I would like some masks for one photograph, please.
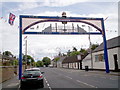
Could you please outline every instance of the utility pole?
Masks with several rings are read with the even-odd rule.
[[[74,32],[74,24],[72,22],[72,32]]]
[[[90,28],[91,30],[90,26],[88,26],[89,32],[89,39],[90,49],[91,61],[91,69],[93,69],[93,64],[92,51],[92,45],[90,37]]]
[[[27,70],[27,38],[25,41],[25,67]]]

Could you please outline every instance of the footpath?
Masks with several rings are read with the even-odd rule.
[[[117,72],[111,71],[108,73],[105,72],[107,71],[100,71],[94,70],[90,70],[87,72],[93,73],[102,74],[106,74],[111,75],[120,76],[120,72]]]
[[[14,76],[14,77],[8,80],[3,82],[2,84],[1,82],[2,90],[11,89],[12,90],[13,89],[17,89],[19,86],[19,81],[18,76]]]

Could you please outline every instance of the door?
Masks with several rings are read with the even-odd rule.
[[[116,72],[118,69],[118,61],[117,54],[114,54],[113,56],[114,58],[115,70]]]

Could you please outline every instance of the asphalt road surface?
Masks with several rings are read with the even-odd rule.
[[[41,70],[45,72],[45,77],[51,89],[52,88],[118,88],[118,76],[117,76],[106,74],[93,73],[84,71],[69,69],[52,68],[41,68]]]
[[[96,89],[97,88],[109,88],[113,89],[114,88],[118,88],[118,76],[107,74],[103,74],[87,71],[89,72],[85,71],[69,69],[58,68],[54,68],[44,67],[46,68],[41,68],[41,70],[45,72],[44,75],[44,87],[43,89],[47,90],[53,90],[57,88],[61,89],[64,88],[64,89],[71,88],[75,89],[82,88],[92,88],[90,89],[94,88]],[[4,89],[2,90],[8,89],[8,88],[12,90],[14,89],[15,90],[19,90],[20,88],[19,80],[17,78],[19,77],[14,77],[14,78],[3,83],[2,86]],[[43,88],[37,88],[29,86],[28,88],[30,89],[37,90],[43,90],[41,89]]]

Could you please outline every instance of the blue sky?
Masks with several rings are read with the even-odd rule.
[[[62,11],[66,11],[68,16],[79,17],[97,17],[104,18],[104,20],[107,16],[109,18],[105,21],[106,35],[107,39],[109,39],[118,36],[118,22],[117,24],[118,16],[118,4],[117,0],[113,2],[100,2],[96,1],[91,2],[91,0],[47,0],[43,0],[40,2],[39,2],[36,0],[31,0],[34,2],[11,2],[15,0],[5,2],[1,2],[1,6],[0,8],[2,9],[0,17],[4,17],[2,18],[4,19],[0,20],[0,24],[4,27],[2,27],[2,31],[0,31],[2,37],[0,37],[2,40],[1,44],[2,42],[1,48],[2,46],[1,52],[8,50],[12,52],[14,54],[18,56],[19,52],[19,28],[18,30],[19,22],[19,15],[30,15],[49,16],[61,16]],[[52,58],[56,55],[57,55],[60,50],[63,53],[67,52],[70,48],[71,50],[73,46],[77,47],[77,48],[79,51],[81,47],[86,48],[88,48],[89,47],[88,36],[81,35],[73,36],[74,35],[66,36],[57,36],[48,35],[50,36],[44,35],[35,36],[31,35],[28,35],[28,54],[33,55],[35,56],[36,60],[41,60],[44,56],[48,56]],[[4,20],[8,20],[8,17],[10,12],[11,12],[17,16],[16,18],[13,26],[11,26]],[[102,41],[102,36],[95,36],[91,36],[91,39],[92,43],[101,43]],[[23,47],[23,54],[24,52],[24,46]],[[23,39],[23,43],[24,45],[24,40]],[[113,0],[109,0],[111,1]]]

